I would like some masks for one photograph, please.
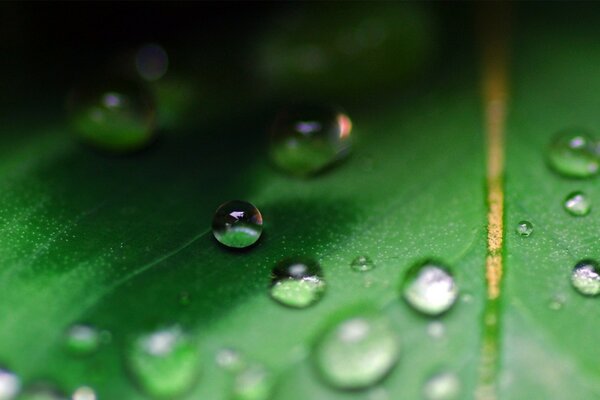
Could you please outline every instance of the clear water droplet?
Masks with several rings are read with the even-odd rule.
[[[126,152],[136,150],[147,145],[153,137],[155,132],[155,108],[151,99],[151,95],[142,87],[135,82],[119,80],[106,82],[98,81],[82,87],[71,94],[69,102],[70,119],[75,130],[81,139],[90,144],[104,150],[115,152]]]
[[[347,156],[350,152],[352,123],[346,114],[334,107],[308,106],[301,106],[282,111],[276,118],[271,131],[270,154],[274,164],[283,170],[294,175],[305,176],[312,175],[320,171]]]
[[[252,364],[245,368],[236,375],[233,386],[232,400],[264,400],[268,399],[271,393],[273,384],[272,376],[266,368],[258,364]]]
[[[70,327],[66,333],[65,346],[69,352],[75,355],[89,355],[97,351],[101,343],[101,336],[98,330],[92,326],[76,324]]]
[[[168,69],[169,62],[167,53],[163,47],[157,44],[150,43],[143,46],[137,51],[135,61],[137,71],[142,78],[148,81],[154,81],[159,79],[165,75]]]
[[[178,325],[138,337],[130,346],[127,356],[128,365],[132,374],[142,389],[150,396],[171,398],[181,395],[190,389],[195,383],[199,373],[199,356],[197,348],[189,336],[184,333]]]
[[[591,201],[587,195],[580,191],[576,191],[571,193],[565,198],[564,205],[565,210],[570,214],[574,216],[585,216],[590,212],[591,208]]]
[[[516,232],[522,237],[526,237],[530,236],[533,232],[533,226],[530,221],[522,220],[524,221],[520,221],[517,225]]]
[[[388,320],[382,317],[373,315],[360,315],[343,321],[327,330],[317,344],[315,355],[316,365],[324,380],[334,387],[345,389],[359,389],[371,386],[378,382],[386,376],[396,364],[400,349],[397,337]]]
[[[15,398],[19,392],[21,387],[21,381],[19,377],[14,373],[6,369],[0,368],[0,400],[11,400]]]
[[[557,172],[565,176],[580,178],[588,177],[594,175],[599,171],[600,165],[600,158],[598,154],[595,150],[595,141],[593,137],[587,133],[582,131],[574,130],[575,131],[561,132],[555,137],[550,144],[547,155],[550,166]]]
[[[92,388],[86,386],[82,386],[82,387],[77,388],[74,392],[72,396],[72,400],[96,400],[97,396],[95,392]]]
[[[289,307],[298,308],[304,308],[312,305],[322,298],[325,291],[326,286],[320,265],[315,261],[311,259],[303,257],[297,257],[284,260],[278,263],[273,269],[271,275],[271,281],[270,296],[279,303]]]
[[[571,282],[575,289],[580,293],[587,296],[595,296],[600,294],[600,266],[595,260],[581,260],[573,269],[571,275]]]
[[[374,264],[370,258],[366,256],[357,256],[351,263],[351,267],[354,271],[363,272],[369,271],[373,269],[374,269],[375,265]]]
[[[231,372],[240,370],[244,366],[244,362],[242,357],[240,353],[236,350],[231,348],[222,348],[216,353],[215,360],[217,365],[223,369]]]
[[[433,316],[442,314],[452,307],[455,302],[458,295],[458,290],[454,278],[448,268],[437,262],[431,261],[426,262],[415,265],[407,271],[402,282],[401,289],[404,298],[413,308],[422,313]]]
[[[213,218],[212,227],[214,237],[225,246],[233,248],[245,248],[250,246],[257,242],[262,233],[263,226],[262,216],[258,209],[250,203],[243,201],[234,200],[222,204],[216,211]]]
[[[454,400],[459,398],[461,385],[459,379],[454,373],[448,372],[442,372],[432,375],[426,382],[423,389],[423,395],[426,400]]]

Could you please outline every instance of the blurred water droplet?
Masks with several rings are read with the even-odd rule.
[[[548,150],[548,158],[550,166],[557,172],[565,176],[581,178],[592,176],[598,172],[600,165],[600,157],[595,151],[595,140],[587,133],[580,131],[560,132],[552,141]]]
[[[137,51],[135,62],[137,71],[142,78],[149,81],[154,81],[159,79],[164,76],[168,69],[169,61],[168,56],[163,47],[157,44],[146,44]]]
[[[0,400],[11,400],[15,398],[19,392],[21,387],[21,381],[19,377],[14,373],[6,369],[0,368]]]
[[[270,396],[273,383],[271,374],[264,366],[257,364],[252,364],[245,368],[236,375],[233,387],[232,400],[266,400]]]
[[[273,299],[280,303],[289,307],[298,308],[305,308],[315,303],[322,298],[325,291],[326,286],[320,265],[314,260],[302,257],[297,257],[284,260],[278,263],[273,269],[271,275],[271,283],[270,294]]]
[[[348,116],[336,108],[329,107],[305,106],[303,107],[290,108],[281,112],[276,119],[271,130],[270,154],[275,165],[289,173],[301,176],[313,175],[348,155],[351,147],[351,136],[352,124]]]
[[[101,336],[97,329],[91,326],[77,324],[70,327],[66,334],[65,344],[68,351],[75,355],[89,355],[95,352],[99,348],[101,341]]]
[[[179,326],[174,326],[141,336],[134,341],[129,349],[127,356],[128,365],[136,381],[145,392],[151,396],[172,398],[180,395],[188,391],[196,381],[200,368],[198,351],[191,338],[184,333]]]
[[[375,266],[374,264],[370,258],[366,256],[358,256],[352,261],[351,266],[352,269],[359,272],[364,272],[372,270]]]
[[[454,279],[448,268],[436,262],[428,261],[416,265],[409,269],[405,275],[401,287],[402,293],[405,300],[415,309],[427,315],[438,315],[443,313],[452,307],[458,295],[458,289]]]
[[[595,296],[600,294],[600,268],[597,262],[592,260],[583,260],[576,264],[571,273],[571,282],[575,289],[580,293],[587,296]]]
[[[214,237],[225,246],[235,248],[243,248],[248,247],[257,242],[262,233],[262,216],[258,209],[249,202],[233,200],[222,204],[216,211],[213,218],[212,227]]]
[[[523,237],[527,237],[531,235],[533,231],[533,225],[528,221],[523,220],[518,223],[517,226],[516,230],[519,235]]]
[[[357,389],[369,387],[384,378],[396,364],[399,354],[399,342],[387,319],[372,315],[362,315],[345,320],[327,330],[317,343],[315,355],[316,366],[326,382],[335,387],[343,389]]]
[[[564,203],[564,207],[566,211],[570,214],[574,216],[585,216],[590,212],[591,208],[591,201],[586,194],[580,191],[576,191],[569,194],[566,198]]]
[[[556,295],[554,296],[553,296],[548,304],[548,306],[551,310],[555,310],[556,311],[562,309],[566,301],[566,296],[564,295]]]
[[[439,321],[431,321],[427,326],[427,332],[430,337],[435,339],[439,339],[443,337],[445,333],[445,327],[443,323]]]
[[[33,385],[28,387],[19,395],[18,400],[67,400],[68,398],[65,394],[53,386],[45,383],[37,383]]]
[[[423,395],[426,400],[454,400],[459,398],[461,385],[459,379],[454,373],[448,372],[441,372],[430,377],[426,382],[423,389]]]
[[[76,389],[72,396],[72,400],[96,400],[97,396],[95,392],[92,388],[85,386],[83,386]]]
[[[218,366],[230,372],[239,370],[244,366],[244,362],[240,353],[234,349],[230,348],[222,348],[216,353],[215,360]]]

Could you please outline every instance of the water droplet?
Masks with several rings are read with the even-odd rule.
[[[598,172],[600,165],[600,158],[595,151],[595,140],[588,134],[582,131],[576,131],[561,132],[553,139],[549,147],[548,154],[548,160],[551,167],[557,172],[565,176],[581,178],[592,176]]]
[[[0,400],[11,400],[15,398],[19,392],[21,387],[21,382],[18,376],[12,372],[8,370],[0,368]]]
[[[236,375],[233,386],[232,400],[264,400],[268,399],[271,393],[273,383],[271,374],[261,365],[257,364],[252,364],[241,371]]]
[[[169,62],[167,54],[163,47],[157,44],[146,44],[137,51],[135,62],[137,71],[142,78],[148,81],[154,81],[160,79],[167,71]]]
[[[92,388],[85,386],[83,386],[76,389],[72,396],[72,400],[96,400],[97,396],[95,392]]]
[[[384,378],[396,364],[399,354],[399,342],[387,319],[372,315],[362,315],[345,320],[326,331],[318,343],[315,354],[316,365],[325,380],[334,387],[345,389],[357,389],[369,387]]]
[[[351,135],[352,123],[346,114],[333,107],[303,106],[305,107],[290,108],[281,112],[274,122],[271,133],[270,154],[275,165],[289,173],[301,176],[313,175],[348,155],[351,147]]]
[[[273,299],[280,303],[289,307],[298,308],[305,308],[315,303],[322,298],[326,285],[322,275],[322,271],[320,265],[314,260],[302,257],[297,257],[284,260],[278,263],[273,269],[271,275],[271,283],[270,294]]]
[[[45,383],[39,383],[27,388],[24,392],[19,395],[18,400],[67,400],[67,396],[62,392],[55,388],[55,387]]]
[[[436,262],[430,261],[418,264],[409,269],[404,277],[401,288],[405,300],[415,309],[427,315],[438,315],[443,313],[449,309],[455,302],[458,295],[458,290],[453,277],[448,268]]]
[[[234,349],[230,348],[223,348],[218,351],[216,355],[215,360],[218,366],[226,370],[231,372],[240,370],[243,366],[244,362],[240,353]]]
[[[224,203],[216,210],[212,224],[213,235],[219,242],[226,246],[234,248],[244,248],[250,246],[258,241],[262,233],[262,227],[263,223],[261,214],[257,208],[248,202],[235,200]]]
[[[364,272],[372,270],[375,266],[374,264],[370,258],[366,256],[358,256],[352,261],[351,266],[352,269],[359,272]]]
[[[427,332],[430,337],[435,339],[439,339],[443,337],[445,333],[445,327],[443,323],[439,321],[431,321],[427,326]]]
[[[580,191],[576,191],[569,194],[566,198],[564,203],[564,207],[566,211],[570,214],[574,216],[585,216],[590,212],[591,208],[591,201],[586,194]]]
[[[576,264],[571,273],[571,280],[572,284],[579,293],[588,296],[595,296],[600,294],[600,267],[596,261],[590,260],[583,260]]]
[[[516,230],[519,235],[523,237],[527,237],[531,235],[533,231],[533,225],[528,221],[523,220],[518,223],[517,226]]]
[[[172,398],[189,390],[194,384],[199,373],[199,356],[196,346],[186,334],[178,326],[174,326],[141,336],[131,344],[128,354],[128,365],[133,375],[142,389],[151,396]]]
[[[548,304],[548,307],[552,310],[558,311],[558,310],[562,309],[566,301],[566,296],[561,294],[562,295],[556,295],[552,297]]]
[[[430,377],[425,384],[423,390],[424,398],[428,400],[453,400],[459,398],[460,390],[461,385],[459,379],[454,373],[448,372],[441,372]]]
[[[102,83],[95,82],[76,91],[70,96],[69,103],[70,117],[75,130],[83,140],[101,149],[116,152],[126,152],[136,150],[148,144],[154,135],[155,119],[155,110],[149,93],[136,83],[127,81],[115,81]]]
[[[68,351],[75,355],[88,355],[94,353],[99,348],[101,341],[101,336],[96,328],[86,325],[74,325],[67,331],[65,344]]]

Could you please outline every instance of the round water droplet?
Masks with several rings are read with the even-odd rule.
[[[252,364],[241,371],[235,376],[232,393],[232,400],[264,400],[268,399],[271,393],[273,382],[271,374],[262,366],[257,364]]]
[[[78,135],[85,141],[101,149],[114,152],[127,152],[139,149],[149,143],[154,136],[155,120],[155,110],[149,93],[135,82],[119,81],[100,83],[96,82],[92,85],[85,86],[72,93],[69,100],[70,119]]]
[[[175,326],[141,336],[132,343],[127,355],[128,366],[134,377],[142,389],[150,396],[170,398],[178,396],[191,389],[199,374],[199,356],[197,348],[188,336],[183,333],[180,327]]]
[[[434,339],[439,339],[443,337],[445,333],[445,327],[443,323],[439,321],[431,321],[427,326],[427,332],[430,337]]]
[[[21,387],[21,381],[19,377],[14,373],[6,369],[0,368],[0,400],[11,400],[15,398],[19,392]]]
[[[459,379],[454,373],[448,372],[441,372],[430,377],[425,384],[423,390],[423,395],[426,400],[454,400],[459,398],[461,385]]]
[[[574,216],[585,216],[590,212],[591,208],[591,201],[587,195],[580,191],[576,191],[569,194],[566,198],[564,203],[564,207],[566,211],[570,214]]]
[[[441,314],[448,310],[455,302],[458,295],[458,290],[453,277],[448,268],[439,263],[431,261],[418,264],[409,269],[404,277],[401,288],[404,299],[415,309],[427,315],[433,316]]]
[[[387,320],[381,317],[372,315],[361,315],[346,320],[330,328],[319,341],[315,353],[315,359],[316,365],[325,381],[335,387],[343,389],[359,389],[369,387],[384,378],[396,364],[399,354],[399,343],[395,333]]]
[[[595,140],[586,132],[574,130],[576,131],[560,132],[552,141],[548,150],[548,160],[551,167],[557,172],[565,176],[581,178],[592,176],[598,172],[600,165],[600,157],[595,151]]]
[[[590,260],[583,260],[576,264],[571,273],[571,282],[575,289],[580,293],[587,296],[595,296],[600,294],[600,266],[596,261]]]
[[[530,236],[533,232],[533,225],[528,221],[522,220],[524,221],[520,221],[517,225],[516,231],[520,236],[525,237],[526,237]]]
[[[163,47],[157,44],[146,44],[137,51],[135,61],[137,71],[142,78],[148,81],[154,81],[160,79],[167,71],[169,62],[167,54]]]
[[[330,107],[305,106],[285,110],[280,113],[274,122],[271,133],[270,154],[275,165],[289,173],[301,176],[313,175],[348,155],[351,147],[351,136],[352,124],[347,115],[335,108]]]
[[[85,386],[83,386],[76,389],[72,396],[72,400],[96,400],[97,396],[95,392],[92,388]]]
[[[273,299],[286,306],[296,308],[305,308],[315,303],[322,298],[326,285],[322,275],[322,270],[318,263],[314,260],[302,257],[297,257],[283,260],[274,267],[271,274],[271,283],[270,294]]]
[[[240,353],[234,349],[230,348],[223,348],[218,351],[216,355],[215,360],[218,366],[226,370],[231,372],[240,370],[243,366],[244,362]]]
[[[234,248],[244,248],[250,246],[258,241],[262,233],[262,216],[258,209],[249,202],[235,200],[224,203],[216,210],[212,224],[213,235],[219,242],[226,246]]]
[[[352,269],[359,272],[364,272],[372,270],[375,266],[371,259],[369,257],[365,256],[358,256],[352,261],[351,266]]]
[[[99,331],[93,327],[86,325],[74,325],[67,331],[66,335],[65,344],[68,351],[76,355],[88,355],[94,353],[99,348],[101,341],[101,337]]]

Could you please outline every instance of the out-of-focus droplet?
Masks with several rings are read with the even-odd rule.
[[[571,281],[574,288],[580,293],[586,296],[597,296],[600,292],[600,266],[595,260],[582,260],[574,267],[571,273]]]
[[[451,372],[440,372],[430,377],[425,383],[423,390],[423,395],[426,400],[455,400],[459,398],[461,385],[457,376]]]
[[[591,201],[588,196],[584,193],[580,191],[576,191],[571,193],[565,198],[564,205],[565,210],[570,214],[574,216],[584,216],[588,214],[591,209]]]
[[[66,333],[65,344],[68,351],[75,355],[88,355],[94,353],[99,347],[101,343],[101,337],[99,331],[92,326],[78,324],[70,327]]]
[[[92,388],[86,386],[82,386],[82,387],[77,388],[74,392],[72,396],[72,400],[96,400],[97,396],[95,392]]]
[[[68,396],[53,386],[45,383],[37,383],[28,387],[19,395],[18,400],[67,400]]]
[[[351,148],[351,137],[352,123],[346,114],[334,107],[310,106],[300,106],[286,109],[280,112],[274,122],[271,130],[270,151],[271,158],[276,166],[292,175],[305,176],[313,175],[347,156]]]
[[[548,160],[551,167],[557,172],[565,176],[579,178],[584,178],[594,175],[599,171],[600,165],[600,156],[595,150],[595,145],[596,141],[588,133],[578,130],[573,130],[559,133],[551,142],[548,151]]]
[[[151,44],[147,44],[138,49],[135,59],[136,68],[140,76],[147,81],[154,81],[159,79],[165,75],[168,69],[169,63],[169,59],[167,53],[163,47],[157,44]]]
[[[286,306],[296,308],[305,308],[317,302],[324,294],[326,285],[322,273],[320,265],[315,261],[311,259],[303,257],[297,257],[295,258],[285,259],[277,264],[273,269],[271,275],[271,283],[270,294],[273,299]]]
[[[233,248],[243,248],[248,247],[256,243],[262,234],[263,224],[262,216],[260,212],[255,206],[250,203],[243,201],[234,200],[222,204],[216,211],[213,218],[212,227],[214,237],[225,246]]]
[[[372,270],[375,266],[371,259],[369,257],[365,256],[357,256],[351,263],[351,268],[356,271],[360,272],[364,272]]]
[[[528,221],[523,220],[518,223],[517,226],[516,230],[518,234],[522,237],[526,237],[530,236],[533,232],[533,225]]]
[[[0,368],[0,400],[12,400],[16,397],[20,390],[21,386],[21,381],[19,377],[14,373],[6,369]]]
[[[273,382],[272,375],[264,366],[257,364],[252,364],[239,371],[233,381],[232,400],[264,400],[268,399],[271,393]]]
[[[407,271],[402,282],[401,289],[403,297],[412,307],[418,311],[431,316],[439,315],[450,309],[455,302],[458,295],[458,289],[453,276],[448,268],[437,262],[431,261],[417,264]]]
[[[241,354],[237,350],[230,348],[222,348],[216,353],[215,360],[218,366],[222,368],[227,371],[234,372],[240,370],[244,365],[244,361]]]

